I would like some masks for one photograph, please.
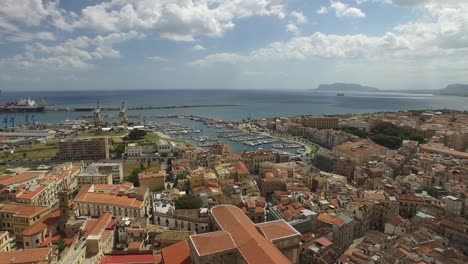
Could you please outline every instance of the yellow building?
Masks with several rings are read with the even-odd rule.
[[[144,186],[148,187],[150,191],[162,190],[164,188],[166,173],[163,169],[159,171],[155,172],[143,172],[138,174],[140,185],[140,186]]]
[[[0,227],[4,230],[10,232],[11,235],[16,237],[17,242],[22,242],[22,231],[24,230],[43,218],[49,212],[49,208],[45,206],[39,206],[35,205],[25,204],[7,203],[9,204],[0,204]]]
[[[0,231],[0,252],[9,251],[12,249],[10,243],[9,232],[7,231]]]

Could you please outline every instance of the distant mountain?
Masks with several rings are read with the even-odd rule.
[[[347,83],[334,83],[332,84],[321,84],[314,90],[321,91],[331,91],[352,92],[379,92],[380,90],[374,87],[367,86],[363,86],[359,84]]]
[[[445,88],[439,90],[435,90],[434,93],[435,94],[443,95],[462,96],[468,96],[468,84],[451,84],[453,85],[449,85]]]

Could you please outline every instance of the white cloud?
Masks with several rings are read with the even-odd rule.
[[[147,59],[149,59],[156,62],[166,62],[170,61],[166,58],[158,56],[152,56]]]
[[[361,10],[359,8],[351,7],[347,4],[343,3],[339,1],[335,2],[336,1],[331,1],[330,6],[330,8],[335,10],[335,12],[336,16],[341,18],[342,17],[362,18],[366,17],[366,14]]]
[[[11,0],[2,0],[0,7],[0,14],[5,18],[24,24],[28,26],[39,26],[42,20],[46,18],[48,13],[46,9],[41,0],[29,0],[25,1]]]
[[[284,4],[277,0],[234,0],[230,1],[218,0],[161,0],[157,1],[151,0],[113,0],[84,8],[81,12],[81,16],[70,24],[74,28],[89,29],[98,32],[113,32],[133,30],[157,32],[163,38],[178,41],[194,41],[197,36],[202,35],[212,37],[221,37],[225,31],[235,28],[234,19],[255,16],[276,16],[280,18],[285,18]]]
[[[294,33],[292,34],[298,35],[300,34],[300,30],[299,29],[296,25],[292,23],[288,23],[286,26],[286,31],[289,32]]]
[[[50,32],[38,32],[34,33],[26,32],[14,32],[9,34],[5,34],[4,39],[9,42],[30,42],[34,40],[39,40],[52,41],[56,40],[56,38],[54,34]]]
[[[221,63],[222,64],[236,64],[240,62],[247,62],[249,58],[233,53],[214,53],[216,54],[211,54],[202,59],[194,61],[188,63],[189,66],[207,66],[213,64]]]
[[[449,56],[456,56],[468,57],[468,8],[468,3],[460,3],[456,4],[429,4],[424,7],[424,15],[419,19],[396,26],[392,32],[388,32],[380,36],[369,36],[361,34],[351,35],[329,35],[318,32],[309,36],[296,37],[284,42],[275,42],[265,47],[253,51],[244,55],[230,53],[230,57],[236,59],[231,61],[240,63],[249,62],[283,60],[308,60],[314,58],[347,59],[363,59],[367,61],[378,61],[382,59],[415,62],[414,66],[418,67],[417,61],[421,59],[434,59]],[[197,64],[206,65],[220,61],[210,55],[202,59],[198,60]]]
[[[25,52],[9,58],[0,59],[0,68],[11,68],[44,70],[57,69],[55,70],[70,69],[83,69],[92,67],[94,61],[111,58],[119,58],[121,55],[119,50],[114,49],[113,44],[120,43],[132,39],[145,37],[144,35],[135,31],[120,33],[113,33],[103,36],[99,35],[94,38],[83,36],[68,40],[56,45],[48,46],[41,43],[25,44]]]
[[[194,51],[203,51],[207,49],[203,46],[199,44],[198,44],[192,47],[193,52]]]
[[[323,6],[322,6],[317,10],[317,14],[327,14],[328,12],[328,11],[327,7]]]
[[[307,23],[307,17],[301,12],[296,11],[292,11],[290,14],[294,19],[296,24],[303,24]]]

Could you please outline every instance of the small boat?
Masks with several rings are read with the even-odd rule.
[[[340,96],[344,96],[344,93],[338,93],[335,95]]]

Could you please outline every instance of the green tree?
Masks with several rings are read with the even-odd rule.
[[[129,140],[139,140],[143,139],[146,134],[146,132],[142,130],[136,129],[134,129],[128,134],[126,138]]]
[[[117,144],[114,148],[114,152],[116,153],[118,157],[122,157],[122,156],[125,151],[125,145],[123,144]]]
[[[193,195],[187,195],[180,197],[175,203],[175,208],[178,209],[196,209],[201,208],[202,204],[202,203],[201,199],[197,196]]]
[[[396,136],[392,136],[381,134],[375,134],[377,135],[372,135],[370,138],[376,143],[380,145],[384,146],[391,149],[398,149],[400,146],[401,148],[402,140],[401,138]]]
[[[22,157],[23,155],[23,159],[25,159],[27,157],[27,153],[25,152],[23,152]]]
[[[136,168],[132,171],[131,175],[125,178],[126,181],[133,183],[133,184],[135,187],[139,187],[140,185],[138,175],[140,173],[143,171],[141,168]]]
[[[61,238],[57,241],[57,245],[59,253],[59,254],[63,252],[63,251],[66,247],[66,246],[65,242],[63,238]]]
[[[182,179],[187,179],[187,175],[184,173],[178,173],[175,178],[174,185],[176,186],[179,180]]]

